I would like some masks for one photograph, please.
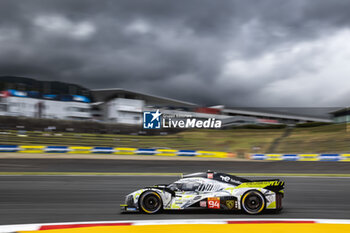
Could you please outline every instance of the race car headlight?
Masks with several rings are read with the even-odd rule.
[[[128,195],[125,200],[125,204],[128,206],[133,206],[134,202],[133,197],[132,195]]]

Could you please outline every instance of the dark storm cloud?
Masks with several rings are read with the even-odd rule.
[[[185,1],[144,0],[140,1],[122,0],[73,0],[47,0],[37,1],[1,0],[0,5],[0,73],[4,75],[17,75],[48,80],[57,80],[77,83],[90,88],[104,88],[119,87],[205,104],[214,104],[264,106],[288,105],[292,106],[315,105],[345,105],[344,99],[350,95],[350,89],[331,84],[331,78],[338,77],[337,83],[348,82],[344,75],[348,71],[340,69],[343,57],[336,57],[338,47],[333,44],[345,43],[350,22],[350,2],[322,0],[316,1],[297,0],[291,1],[266,0],[236,1],[191,0]],[[333,88],[338,90],[329,99],[321,95]],[[303,85],[312,81],[315,85]],[[343,53],[350,48],[345,46]],[[327,69],[323,67],[332,62]]]

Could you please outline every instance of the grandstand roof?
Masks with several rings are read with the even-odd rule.
[[[324,116],[320,117],[320,116],[301,115],[293,113],[289,113],[267,110],[269,109],[255,108],[226,108],[222,110],[222,111],[226,113],[236,114],[240,115],[244,115],[262,117],[280,118],[284,119],[299,120],[308,121],[327,122],[331,122],[333,121],[329,118],[331,117]]]
[[[344,108],[340,108],[330,112],[328,112],[334,116],[339,116],[350,115],[350,107],[346,107]]]
[[[82,86],[75,84],[57,81],[45,81],[37,80],[32,78],[12,76],[0,76],[0,90],[14,89],[22,91],[37,91],[41,93],[48,94],[75,94],[85,96],[91,98],[90,90]]]
[[[197,104],[189,102],[173,99],[165,97],[161,97],[156,95],[152,95],[124,89],[120,88],[110,88],[106,89],[95,89],[91,90],[94,97],[95,101],[100,102],[104,102],[110,100],[114,98],[121,98],[138,99],[143,100],[149,105],[175,106],[184,107],[195,107],[198,105]]]

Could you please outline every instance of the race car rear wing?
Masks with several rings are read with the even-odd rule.
[[[278,179],[272,179],[268,180],[254,180],[247,182],[243,183],[237,187],[244,188],[242,187],[259,188],[263,188],[274,192],[278,192],[284,189],[284,186],[285,182]]]
[[[184,175],[181,177],[186,178],[191,178],[198,177],[216,180],[222,182],[227,183],[240,187],[263,188],[276,192],[278,192],[283,189],[284,189],[284,181],[282,181],[278,179],[271,179],[255,180],[251,180],[241,177],[240,177],[225,173],[221,173],[210,171],[206,171],[208,172],[203,172]]]

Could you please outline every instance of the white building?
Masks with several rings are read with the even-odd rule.
[[[89,103],[76,102],[70,101],[63,101],[51,100],[25,97],[19,97],[9,96],[0,98],[0,115],[13,116],[31,117],[46,118],[54,119],[77,120],[86,120],[91,119],[90,107]]]
[[[131,99],[120,98],[116,98],[108,101],[103,104],[103,120],[107,122],[123,124],[138,125],[142,124],[142,112],[144,108],[145,103],[143,100]]]
[[[188,108],[193,108],[197,106],[196,104],[168,98],[131,91],[126,90],[118,88],[109,89],[91,90],[95,100],[99,102],[98,106],[101,114],[99,116],[100,120],[105,122],[141,126],[143,121],[143,111],[147,111],[159,109],[162,109],[162,112],[174,112],[176,109],[170,110],[164,110],[169,107]]]
[[[330,118],[326,116],[322,117],[311,114],[293,114],[289,111],[282,110],[278,111],[266,109],[252,108],[227,108],[223,106],[201,107],[194,103],[169,98],[116,88],[89,90],[78,85],[58,82],[40,81],[26,78],[16,77],[0,77],[0,115],[57,119],[72,120],[85,120],[94,119],[102,122],[113,123],[137,126],[142,126],[143,116],[143,111],[156,111],[158,108],[162,114],[183,116],[182,115],[199,118],[214,118],[222,121],[225,126],[244,124],[287,124],[291,125],[299,123],[319,121],[320,122],[331,122]],[[335,112],[336,121],[345,121],[349,118],[344,118],[343,113]],[[347,109],[345,115],[349,115],[349,109]]]

